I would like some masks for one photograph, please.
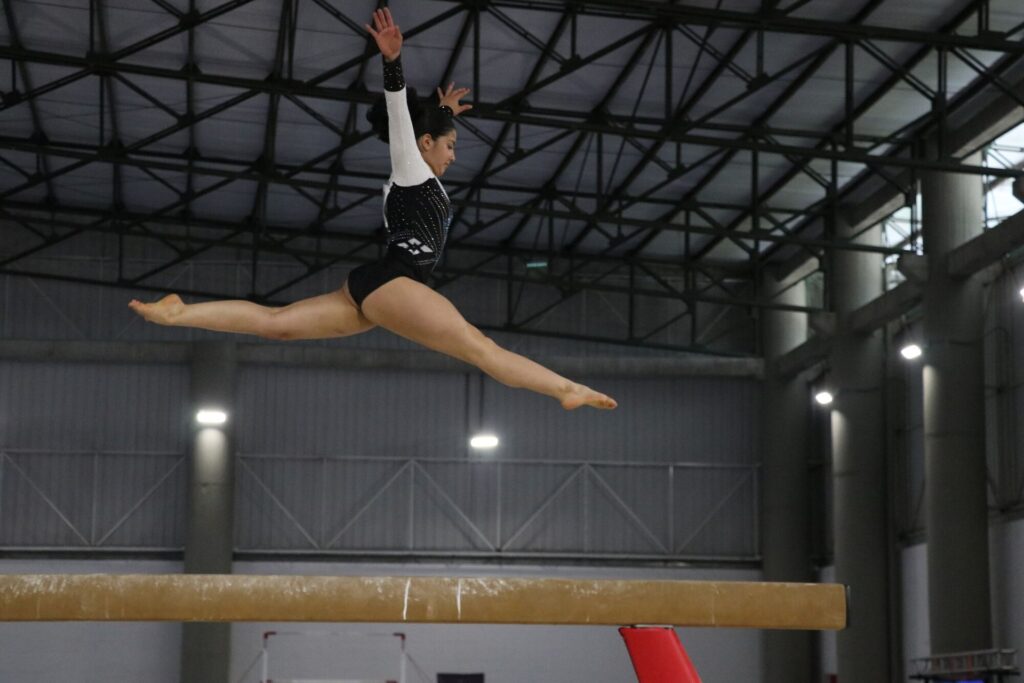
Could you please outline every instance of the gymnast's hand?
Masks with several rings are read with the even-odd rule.
[[[385,7],[374,11],[373,19],[374,27],[363,25],[373,37],[384,58],[390,62],[396,60],[400,54],[403,38],[399,28],[394,22],[389,9]]]
[[[465,111],[471,109],[473,105],[467,104],[462,104],[458,101],[470,92],[470,88],[455,88],[453,81],[448,85],[446,90],[442,91],[440,87],[436,88],[440,106],[446,106],[452,109],[453,115],[457,116]]]

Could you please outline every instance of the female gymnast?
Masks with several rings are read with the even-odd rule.
[[[561,376],[531,360],[504,349],[468,322],[446,298],[425,284],[443,250],[451,217],[449,199],[438,179],[455,160],[456,131],[453,117],[472,107],[459,102],[470,90],[449,85],[444,93],[439,89],[440,107],[420,107],[414,97],[407,97],[400,58],[403,37],[388,8],[374,11],[373,26],[365,25],[384,57],[385,107],[375,107],[368,116],[381,138],[389,143],[392,174],[384,188],[385,224],[388,233],[386,254],[381,260],[353,269],[340,289],[275,309],[239,299],[186,304],[174,293],[152,304],[131,300],[129,307],[148,321],[159,324],[255,335],[273,339],[320,339],[354,335],[379,326],[412,341],[471,364],[507,386],[525,388],[557,399],[566,410],[586,405],[608,410],[617,406],[613,398]]]

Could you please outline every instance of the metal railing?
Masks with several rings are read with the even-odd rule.
[[[963,680],[981,678],[986,681],[1002,681],[1005,676],[1019,676],[1020,672],[1016,660],[1016,649],[992,649],[935,655],[911,660],[915,671],[911,678],[919,680],[934,681]]]

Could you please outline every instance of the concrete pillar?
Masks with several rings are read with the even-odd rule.
[[[831,415],[833,453],[834,521],[836,580],[851,586],[850,627],[837,635],[837,667],[840,681],[892,681],[890,667],[888,496],[884,425],[884,340],[881,330],[864,335],[845,332],[843,321],[847,314],[881,295],[883,288],[882,260],[880,254],[837,250],[833,259],[833,300],[840,323],[831,355],[831,382],[836,392]],[[841,221],[836,230],[837,238],[877,245],[881,243],[881,229],[876,226],[853,237],[848,226]]]
[[[945,256],[950,250],[982,232],[982,186],[980,177],[931,172],[922,175],[923,231],[925,249],[929,259],[929,275],[925,291],[924,337],[927,346],[923,371],[924,408],[925,508],[928,548],[928,583],[929,627],[933,654],[990,648],[992,644],[989,583],[986,466],[984,431],[983,292],[978,276],[955,281],[946,273]],[[964,163],[981,164],[977,154]]]
[[[807,340],[807,315],[802,313],[767,310],[762,329],[766,372],[763,395],[763,444],[761,482],[761,549],[764,580],[807,582],[813,581],[810,544],[810,487],[807,448],[810,402],[806,381],[801,377],[778,377],[771,369],[773,360]],[[814,680],[815,638],[812,632],[762,630],[762,669],[765,683],[809,683]],[[766,298],[776,303],[806,306],[806,289],[802,282],[783,290],[773,278],[765,277],[762,290]]]
[[[234,460],[231,434],[233,421],[234,389],[237,363],[235,343],[231,342],[200,342],[193,345],[191,364],[191,435],[189,473],[189,502],[184,563],[186,573],[231,573],[234,542],[233,491],[234,487]],[[182,683],[229,683],[230,641],[230,624],[192,623],[183,625],[181,679]],[[217,407],[228,414],[228,422],[219,426],[201,426],[194,423],[195,411],[204,407]]]

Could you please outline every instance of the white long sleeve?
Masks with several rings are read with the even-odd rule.
[[[385,91],[386,104],[388,115],[389,137],[389,147],[392,169],[389,184],[393,183],[406,188],[419,185],[435,177],[429,166],[423,159],[418,149],[413,126],[406,99],[406,88],[396,91]]]

